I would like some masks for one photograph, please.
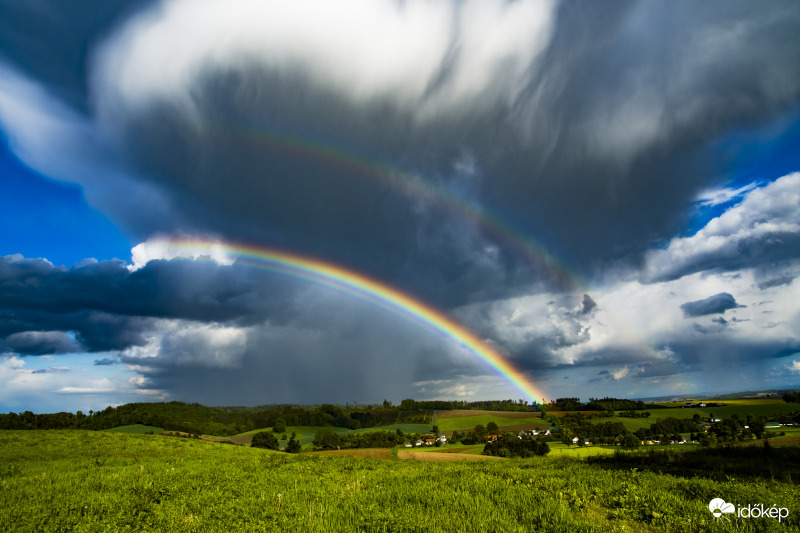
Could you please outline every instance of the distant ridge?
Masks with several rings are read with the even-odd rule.
[[[664,396],[635,398],[635,399],[650,402],[662,402],[692,400],[699,400],[740,399],[751,398],[780,399],[784,394],[800,390],[800,384],[795,387],[789,388],[760,390],[742,391],[718,394],[705,392],[698,392],[679,395],[668,395]]]

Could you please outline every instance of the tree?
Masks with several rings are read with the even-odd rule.
[[[251,447],[263,448],[275,450],[278,450],[279,446],[277,438],[271,433],[266,431],[262,431],[253,435]]]
[[[341,444],[341,436],[331,429],[323,429],[316,432],[313,442],[314,446],[331,449],[339,447]]]
[[[284,433],[286,430],[286,422],[282,419],[278,419],[275,423],[273,428],[273,432],[277,434],[278,433]]]
[[[561,442],[564,444],[568,447],[573,444],[573,432],[568,428],[564,428],[562,432],[562,437]]]
[[[299,453],[301,449],[301,445],[298,441],[293,438],[288,441],[286,448],[287,453]]]
[[[434,425],[432,428],[432,432],[436,435],[440,434],[439,433],[439,429],[437,425]]]
[[[494,422],[492,421],[487,424],[486,429],[487,430],[489,434],[497,434],[499,430],[499,429],[498,425]]]
[[[698,442],[702,447],[708,447],[712,446],[717,443],[717,439],[715,434],[704,433],[698,436]]]
[[[621,443],[623,448],[629,450],[633,450],[637,448],[640,444],[639,438],[635,435],[631,433],[627,433],[623,438]]]
[[[748,425],[751,433],[755,435],[757,439],[761,439],[765,431],[765,424],[763,420],[755,419],[750,421]]]
[[[482,437],[487,435],[486,429],[483,425],[479,424],[475,426],[474,431],[479,437]]]

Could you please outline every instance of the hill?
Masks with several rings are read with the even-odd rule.
[[[730,531],[730,522],[713,518],[708,503],[719,496],[738,505],[760,502],[789,511],[781,522],[774,518],[737,519],[737,531],[791,531],[800,528],[796,484],[781,477],[769,478],[769,470],[760,469],[758,478],[743,470],[734,478],[684,475],[675,467],[681,456],[669,457],[671,475],[635,467],[605,458],[592,465],[580,460],[555,460],[545,457],[522,460],[432,461],[404,460],[376,451],[380,460],[307,454],[291,455],[251,448],[220,445],[200,440],[109,432],[70,431],[0,431],[0,526],[6,532],[51,531],[388,531],[405,532],[428,531],[454,532],[519,531],[587,532],[592,531]],[[796,464],[796,454],[773,449],[774,464]],[[645,466],[648,461],[631,462]]]

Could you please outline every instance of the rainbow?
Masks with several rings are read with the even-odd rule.
[[[272,248],[195,238],[159,239],[158,244],[169,258],[209,259],[227,264],[253,267],[290,276],[335,289],[373,303],[416,322],[455,342],[474,355],[495,372],[504,378],[531,401],[537,402],[545,396],[522,372],[514,367],[499,351],[480,339],[472,332],[443,313],[396,289],[360,273],[326,261]]]
[[[253,144],[257,147],[265,147],[301,158],[315,161],[321,164],[346,170],[353,176],[372,181],[377,181],[408,197],[418,199],[436,206],[458,219],[467,221],[523,260],[530,266],[550,276],[550,281],[564,289],[576,292],[591,292],[590,283],[557,256],[549,251],[548,247],[531,235],[523,233],[513,225],[480,206],[429,183],[412,173],[377,163],[356,154],[333,148],[322,143],[260,128],[238,125],[234,126],[215,123],[208,126],[212,135],[236,138]],[[630,346],[646,359],[652,362],[661,362],[663,358],[654,346],[638,332],[631,328],[621,314],[612,309],[606,308],[608,316]],[[683,373],[682,369],[675,367],[676,372]]]
[[[457,219],[466,221],[483,232],[493,240],[525,261],[525,263],[550,277],[550,281],[569,291],[591,292],[590,283],[549,250],[547,246],[529,234],[523,233],[515,226],[465,198],[427,182],[411,172],[399,170],[370,160],[356,154],[332,147],[319,142],[271,131],[263,127],[210,123],[205,133],[225,139],[234,138],[261,148],[265,147],[277,151],[349,171],[354,177],[379,182],[404,195],[437,206]],[[616,310],[606,307],[607,316],[620,334],[620,338],[646,361],[671,367],[673,374],[682,375],[684,370],[670,363],[665,363],[662,355],[653,343],[629,325],[623,314]]]

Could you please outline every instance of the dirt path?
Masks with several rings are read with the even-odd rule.
[[[403,450],[399,450],[397,454],[398,458],[404,460],[411,460],[429,462],[449,461],[468,460],[492,460],[501,459],[503,458],[487,456],[451,453],[429,452],[419,452]]]
[[[309,455],[332,456],[347,456],[363,458],[368,458],[384,460],[391,460],[391,449],[347,449],[345,450],[333,450],[314,452],[310,452]]]

